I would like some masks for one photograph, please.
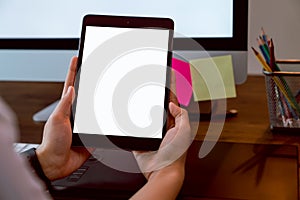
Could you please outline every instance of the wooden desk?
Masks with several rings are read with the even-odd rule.
[[[300,145],[300,136],[294,135],[289,135],[284,133],[280,134],[272,134],[269,129],[269,120],[265,88],[264,77],[262,76],[249,76],[245,83],[237,86],[237,98],[227,99],[228,109],[238,109],[238,115],[232,118],[226,119],[222,133],[219,141],[247,143],[263,143],[286,144],[291,144]],[[16,113],[19,121],[21,135],[20,142],[25,142],[40,143],[41,141],[44,123],[37,123],[32,120],[33,114],[56,100],[60,97],[63,86],[63,83],[33,82],[0,82],[0,94]],[[193,131],[197,131],[197,139],[203,140],[209,123],[208,121],[200,122],[199,128],[197,122],[191,121]],[[194,108],[199,105],[192,101],[188,109],[192,114]]]
[[[275,134],[271,133],[269,129],[269,118],[268,114],[264,78],[263,76],[250,76],[244,84],[237,86],[237,98],[227,100],[228,109],[237,109],[239,114],[235,117],[226,119],[222,133],[220,137],[219,141],[241,143],[264,144],[279,144],[300,145],[300,135],[288,135],[287,133]],[[33,114],[56,100],[60,97],[63,85],[63,83],[50,83],[28,82],[0,82],[0,94],[16,113],[19,121],[20,129],[20,142],[40,143],[41,141],[44,123],[35,123],[32,119]],[[208,121],[201,121],[199,125],[197,121],[191,121],[192,130],[197,132],[196,139],[203,140],[209,123]],[[199,104],[192,101],[188,109],[190,113],[195,112],[195,108]]]
[[[17,115],[18,120],[19,124],[20,134],[20,142],[37,143],[41,142],[44,123],[37,123],[32,120],[33,114],[56,100],[60,97],[63,86],[63,83],[59,83],[23,82],[0,82],[0,95],[14,111]]]
[[[220,141],[232,142],[247,143],[274,144],[290,144],[299,146],[300,142],[300,135],[284,133],[284,132],[275,134],[270,131],[269,122],[269,116],[268,112],[266,90],[263,76],[249,76],[246,83],[237,86],[237,92],[238,98],[227,99],[227,109],[238,109],[238,116],[226,119],[222,133],[220,137]],[[198,130],[195,122],[191,121],[192,127],[197,133],[197,139],[201,140],[204,138],[209,122],[201,121]],[[189,112],[193,112],[193,107],[197,106],[198,103],[192,102],[188,108]]]

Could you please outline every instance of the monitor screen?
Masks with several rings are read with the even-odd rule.
[[[81,28],[81,22],[84,15],[89,14],[121,15],[138,16],[165,17],[172,18],[175,23],[175,38],[174,49],[184,49],[188,51],[189,47],[184,39],[185,37],[194,38],[207,50],[222,50],[226,49],[241,50],[246,48],[247,33],[240,34],[239,30],[244,30],[243,25],[247,23],[247,12],[248,0],[212,0],[208,1],[200,0],[188,0],[184,1],[180,0],[154,0],[148,1],[132,0],[128,1],[120,0],[91,0],[87,1],[73,0],[66,0],[62,1],[58,0],[47,1],[43,0],[38,1],[34,0],[21,1],[17,0],[2,0],[0,3],[0,28],[0,48],[45,49],[77,49]]]
[[[248,16],[248,0],[166,0],[151,0],[146,1],[136,0],[91,0],[87,1],[77,0],[29,0],[25,1],[15,0],[0,0],[0,61],[6,65],[0,65],[0,80],[60,81],[64,81],[71,57],[78,54],[79,41],[83,16],[87,14],[120,15],[162,17],[168,17],[173,19],[175,23],[175,36],[173,44],[174,54],[182,56],[187,60],[201,57],[201,53],[205,50],[212,56],[225,55],[232,55],[234,68],[235,81],[238,85],[246,80],[247,72],[247,50]]]

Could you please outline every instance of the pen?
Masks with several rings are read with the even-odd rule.
[[[278,89],[278,88],[272,81],[271,87],[274,88],[274,93],[275,91],[276,98],[278,101],[278,108],[281,116],[282,124],[285,124],[286,123],[285,112],[286,110],[284,109],[283,102],[281,100],[283,96]],[[276,104],[274,104],[272,109],[275,110],[276,110]]]
[[[299,90],[296,95],[295,97],[298,104],[299,102],[300,104],[300,90]]]
[[[261,38],[257,38],[257,41],[259,45],[260,50],[263,55],[263,56],[265,59],[267,63],[271,63],[270,62],[269,50],[265,47],[264,43]]]
[[[273,39],[271,38],[269,46],[270,52],[270,66],[273,71],[280,71],[280,69],[276,62],[274,49],[275,49],[273,41]]]
[[[293,96],[288,85],[283,77],[279,77],[279,78],[283,85],[287,94],[290,98],[291,104],[290,104],[286,102],[288,106],[291,113],[292,113],[294,117],[298,118],[298,117],[295,113],[295,112],[291,106],[291,105],[295,105],[293,107],[300,113],[299,107],[296,100]],[[269,64],[272,71],[280,71],[280,69],[276,62],[275,55],[274,51],[275,51],[273,39],[271,38],[269,46],[270,54],[270,62]]]
[[[261,34],[262,32],[261,36],[265,43],[266,44],[268,44],[268,39],[266,34],[262,26],[261,29]]]
[[[252,47],[251,47],[256,57],[262,65],[265,70],[269,72],[273,72],[272,71],[271,69],[262,57],[258,52],[259,51],[257,51]]]
[[[259,53],[252,47],[251,47],[256,57],[262,65],[265,71],[272,72],[271,68],[268,65]],[[285,88],[282,84],[282,83],[278,77],[273,77],[273,79],[278,87],[279,87],[280,90],[284,95],[290,103],[292,103],[287,93],[286,94],[286,90],[283,88]]]
[[[274,52],[274,46],[272,38],[271,37],[270,46],[269,44],[270,54],[270,68],[273,70],[271,71],[275,71],[275,64],[276,64]]]
[[[283,123],[284,127],[290,126],[294,126],[293,123],[296,122],[298,123],[300,118],[300,105],[298,104],[300,100],[300,93],[294,96],[284,76],[279,73],[277,75],[276,71],[282,71],[276,61],[275,54],[275,49],[273,39],[269,39],[262,26],[261,30],[261,34],[257,39],[257,40],[261,54],[252,47],[252,49],[256,57],[261,64],[264,70],[271,73],[269,75],[273,81],[270,82],[270,86],[274,93],[277,103],[273,104],[277,107],[272,108],[277,112],[277,116],[280,117]],[[274,74],[271,72],[275,72]]]
[[[288,85],[283,77],[279,76],[280,77],[273,77],[273,79],[290,104],[297,112],[299,116],[300,114],[300,108],[296,101],[296,100],[292,94],[292,93]],[[265,71],[272,72],[273,72],[272,68],[271,68],[257,51],[252,47],[251,47],[255,54],[257,58],[260,62],[265,70]],[[273,48],[273,53],[272,53],[274,57],[272,62],[274,62],[275,69],[279,71],[280,71],[280,69],[277,65],[275,59],[274,53],[274,49]],[[272,40],[270,43],[270,45],[274,48],[274,44],[271,45]]]

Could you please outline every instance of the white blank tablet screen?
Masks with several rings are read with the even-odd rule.
[[[105,27],[88,26],[86,30],[80,77],[80,83],[78,89],[76,112],[74,119],[74,133],[99,134],[103,135],[126,136],[149,138],[162,138],[165,91],[169,34],[169,30],[142,28],[127,28]],[[91,77],[95,77],[96,74],[97,78],[96,85],[92,85]],[[93,99],[87,98],[86,91],[92,92]],[[128,49],[119,54],[118,49],[126,48],[128,45]],[[91,113],[86,112],[86,106],[92,107]],[[142,39],[146,41],[147,45],[137,43]],[[118,39],[126,34],[126,40],[119,41]],[[89,120],[90,116],[95,116],[97,123],[93,120]],[[134,49],[129,47],[134,45]]]

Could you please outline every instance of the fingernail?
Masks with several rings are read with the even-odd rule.
[[[70,95],[69,94],[71,90],[71,86],[69,86],[67,90],[66,95]]]
[[[72,93],[72,88],[74,87],[70,86],[69,86],[65,95],[66,96],[70,95],[71,91]],[[75,97],[74,92],[72,95],[72,101],[73,101]]]
[[[68,89],[68,93],[72,92],[72,103],[74,101],[75,97],[75,92],[73,92],[73,86],[69,86]]]

